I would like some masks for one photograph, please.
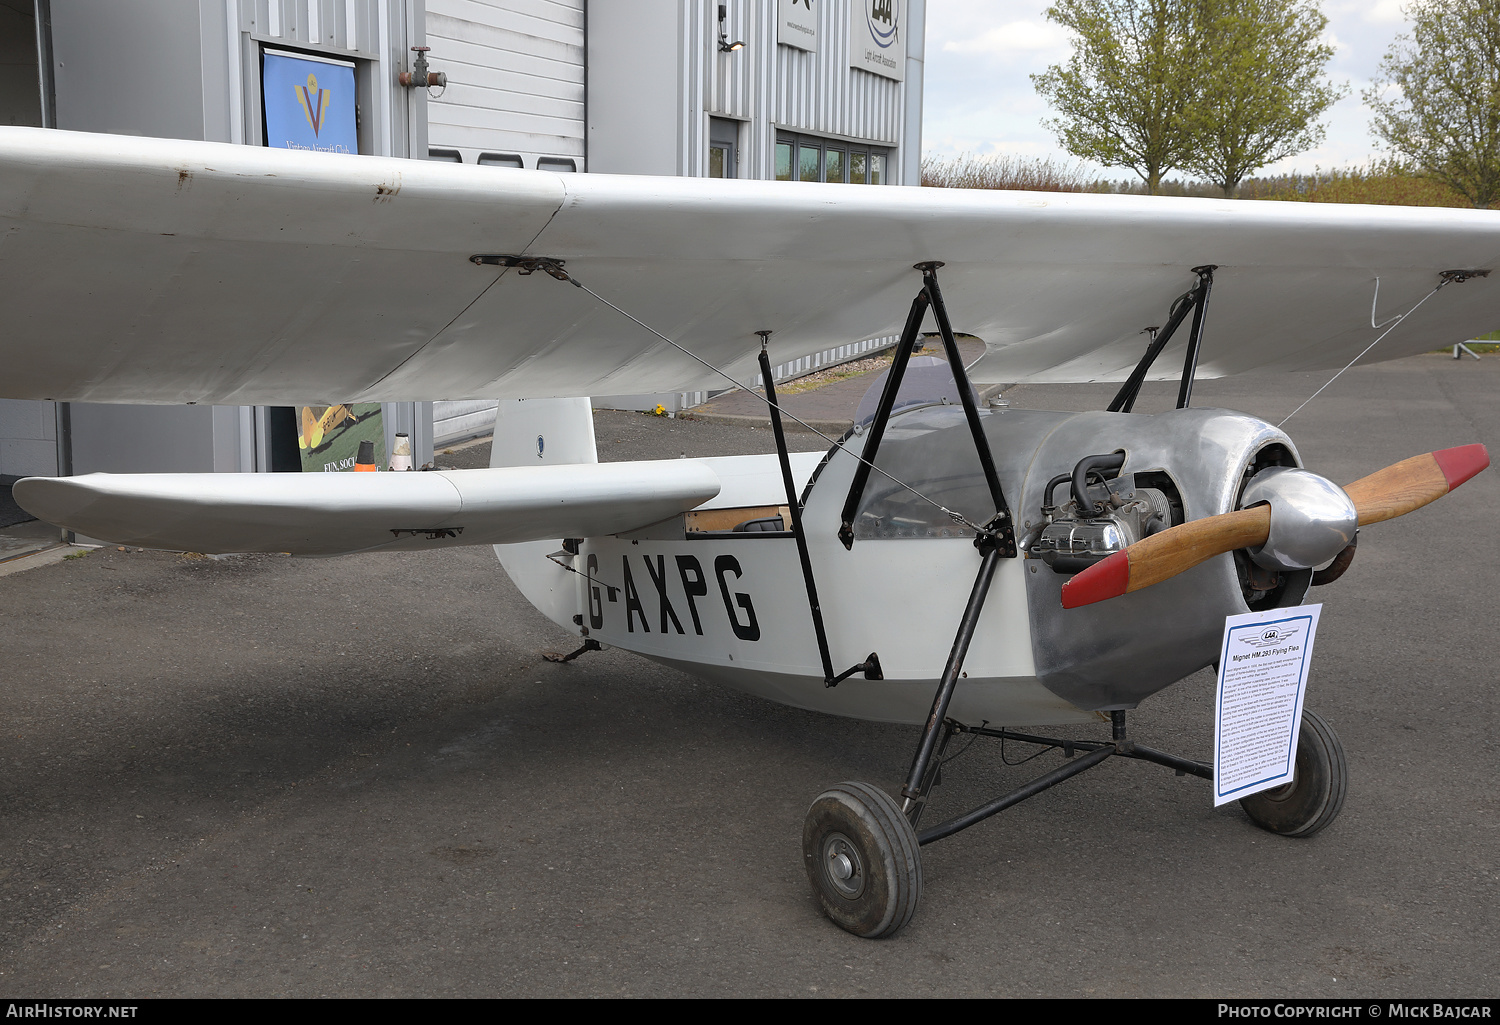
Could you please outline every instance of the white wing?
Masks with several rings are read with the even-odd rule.
[[[0,128],[0,397],[243,404],[638,393],[718,386],[722,380],[566,282],[471,264],[471,254],[525,254],[562,259],[579,280],[719,368],[750,375],[760,329],[771,329],[774,361],[897,330],[919,282],[911,264],[936,259],[955,326],[984,338],[990,350],[974,374],[981,381],[1119,380],[1142,352],[1144,326],[1162,324],[1169,302],[1193,282],[1193,265],[1218,264],[1200,371],[1208,377],[1259,367],[1301,369],[1341,365],[1374,339],[1369,307],[1379,277],[1382,319],[1426,295],[1445,269],[1493,268],[1500,262],[1500,217],[1487,211],[576,175],[17,128]],[[1448,287],[1372,354],[1385,359],[1439,346],[1496,328],[1496,278]],[[1175,374],[1171,349],[1157,364],[1163,377]]]
[[[221,474],[94,474],[70,478],[27,478],[14,485],[15,501],[45,521],[112,542],[207,553],[276,552],[320,556],[372,550],[422,550],[457,545],[490,544],[615,534],[650,525],[714,498],[720,491],[719,476],[706,464],[692,459],[400,473]]]

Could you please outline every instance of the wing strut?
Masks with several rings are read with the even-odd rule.
[[[862,671],[866,680],[884,680],[878,655],[873,651],[864,662],[855,665],[835,676],[802,521],[801,505],[792,474],[779,403],[775,390],[772,371],[767,351],[767,341],[771,331],[760,331],[761,343],[759,362],[766,393],[791,520],[808,598],[810,611],[823,668],[825,687],[832,688],[855,673]]]
[[[853,521],[863,494],[928,306],[932,308],[964,409],[981,465],[996,511],[992,518],[978,531],[980,538],[993,537],[996,550],[1001,557],[1014,558],[1017,554],[1012,515],[1002,489],[987,438],[979,418],[975,396],[961,358],[935,273],[943,264],[937,260],[914,265],[923,274],[923,287],[913,301],[871,426],[867,434],[864,449],[842,511],[839,538],[847,550],[854,542]]]
[[[1194,314],[1186,353],[1176,408],[1188,408],[1201,345],[1203,324],[1216,265],[1203,265],[1192,269],[1198,276],[1197,284],[1173,303],[1167,324],[1157,333],[1138,363],[1107,408],[1111,412],[1131,412],[1143,382],[1151,367],[1189,312]]]

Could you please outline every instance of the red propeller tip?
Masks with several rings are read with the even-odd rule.
[[[1433,452],[1433,456],[1446,479],[1450,492],[1489,466],[1491,462],[1484,444],[1471,444]]]
[[[1065,609],[1075,608],[1109,599],[1126,593],[1130,578],[1130,566],[1128,552],[1119,551],[1074,576],[1063,585],[1061,596],[1062,604]]]

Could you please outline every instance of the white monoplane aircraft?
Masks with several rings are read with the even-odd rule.
[[[814,801],[803,834],[809,880],[831,919],[861,936],[891,935],[911,918],[921,891],[920,848],[1116,754],[1208,776],[1208,766],[1133,744],[1124,714],[1154,692],[1215,661],[1225,615],[1291,605],[1349,564],[1357,526],[1399,515],[1445,494],[1489,463],[1478,444],[1410,458],[1343,489],[1305,470],[1288,434],[1247,414],[1190,407],[1193,380],[1253,369],[1339,369],[1383,337],[1374,357],[1398,357],[1495,327],[1500,218],[1489,212],[559,174],[26,129],[0,129],[0,397],[83,401],[292,405],[442,398],[502,399],[490,469],[427,473],[103,475],[20,481],[14,498],[43,519],[109,541],[197,551],[319,555],[490,544],[527,599],[588,646],[607,643],[787,704],[855,717],[925,725],[899,801],[867,783],[841,783]],[[778,455],[598,464],[587,395],[694,390],[826,347],[901,331],[901,342],[874,415],[824,455]],[[957,731],[1062,746],[1078,756],[1024,788],[946,823],[917,830],[948,741]],[[1307,836],[1333,820],[1344,798],[1344,756],[1326,722],[1305,714],[1293,783],[1242,802],[1253,820],[1276,833]],[[976,408],[971,382],[1123,381],[1107,411],[1068,413]],[[929,313],[947,345],[955,378],[941,396],[904,370]],[[1178,408],[1155,416],[1130,412],[1143,379],[1181,379]],[[1053,740],[1017,728],[1112,721],[1110,741]],[[949,309],[988,349],[966,374],[957,357]],[[921,592],[896,624],[865,612],[879,594]],[[1415,319],[1372,328],[1378,301]],[[1142,355],[1142,327],[1162,325]]]

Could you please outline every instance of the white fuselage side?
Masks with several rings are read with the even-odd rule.
[[[858,672],[834,688],[826,687],[794,538],[752,533],[686,537],[681,516],[629,535],[583,539],[569,573],[544,557],[557,549],[551,544],[496,546],[497,554],[526,597],[558,624],[595,640],[784,704],[858,718],[908,723],[925,721],[980,559],[970,539],[958,537],[865,542],[847,551],[836,541],[835,500],[841,468],[829,466],[805,512],[812,565],[836,673],[878,652],[885,680],[871,682]],[[1099,718],[1050,693],[1035,678],[1021,561],[1007,559],[996,576],[950,714],[964,721],[1030,725],[1091,721]],[[709,511],[785,506],[784,483],[774,454],[700,459],[718,475],[723,485],[720,495],[698,508]],[[792,454],[794,483],[802,488],[823,456],[817,452]]]

